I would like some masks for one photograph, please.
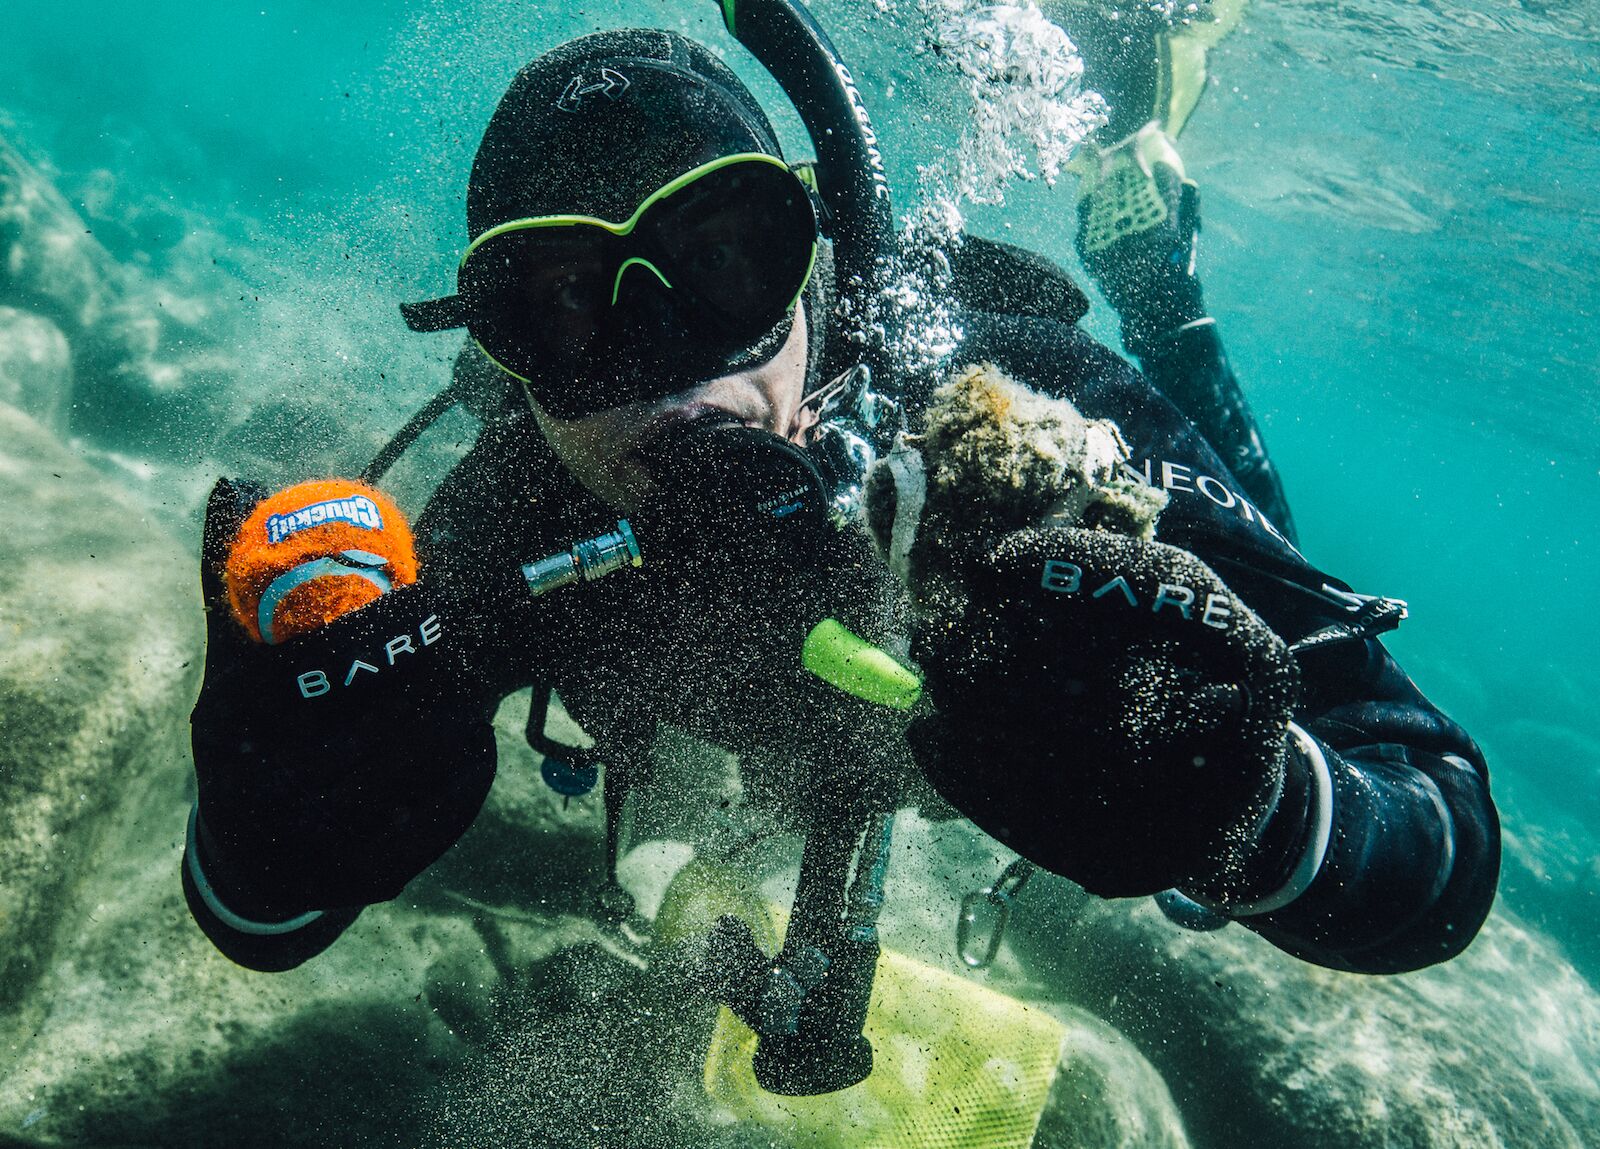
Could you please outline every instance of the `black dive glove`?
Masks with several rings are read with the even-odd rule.
[[[916,720],[909,735],[920,766],[943,796],[984,829],[1028,858],[1102,896],[1133,896],[1185,884],[1219,888],[1219,876],[1241,868],[1262,821],[1271,812],[1284,777],[1287,725],[1296,693],[1296,673],[1284,643],[1198,558],[1178,548],[1094,529],[1049,527],[1018,530],[964,564],[965,606],[958,613],[928,615],[913,645],[935,711]]]
[[[229,612],[219,571],[230,542],[263,491],[223,480],[211,494],[203,543],[202,584],[207,610],[207,651],[203,686],[191,720],[198,795],[184,877],[193,901],[203,881],[209,915],[195,915],[213,933],[216,917],[236,928],[298,920],[328,907],[355,907],[393,897],[464,832],[483,801],[494,773],[494,742],[485,714],[465,693],[474,676],[462,656],[466,623],[422,582],[400,588],[318,630],[273,647],[251,642]]]

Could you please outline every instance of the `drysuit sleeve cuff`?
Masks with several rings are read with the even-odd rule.
[[[214,870],[203,842],[206,837],[197,802],[189,814],[182,868],[182,885],[189,910],[204,934],[226,957],[247,968],[274,972],[293,968],[326,949],[355,919],[363,907],[328,910],[312,909],[281,919],[265,915],[247,916],[224,901],[207,870]]]
[[[1267,914],[1286,907],[1300,897],[1312,884],[1321,870],[1327,855],[1333,824],[1334,793],[1331,770],[1326,755],[1318,742],[1292,721],[1288,726],[1288,751],[1286,772],[1297,770],[1305,772],[1306,804],[1298,820],[1302,828],[1298,849],[1290,851],[1287,861],[1288,872],[1281,885],[1251,900],[1231,905],[1226,909],[1230,916],[1238,918]]]
[[[1309,889],[1324,866],[1333,829],[1334,787],[1328,756],[1318,741],[1292,721],[1287,728],[1283,780],[1270,807],[1259,820],[1246,853],[1213,880],[1198,883],[1184,892],[1209,908],[1236,919],[1269,914],[1289,906]]]

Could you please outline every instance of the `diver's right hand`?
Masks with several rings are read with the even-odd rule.
[[[310,908],[359,905],[390,898],[464,832],[481,804],[494,772],[494,740],[465,655],[467,619],[423,582],[402,587],[310,634],[271,647],[251,641],[229,610],[219,562],[261,491],[224,480],[214,489],[208,507],[202,559],[202,584],[207,610],[207,653],[202,689],[191,719],[200,830],[207,876],[229,909],[258,920],[280,920]]]

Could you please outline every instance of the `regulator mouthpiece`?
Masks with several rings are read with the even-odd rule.
[[[581,581],[593,581],[627,566],[638,567],[642,565],[642,553],[629,523],[624,519],[617,522],[616,530],[576,543],[567,551],[557,553],[524,565],[522,569],[533,597],[539,597],[554,589]]]
[[[833,530],[827,513],[831,484],[816,460],[801,447],[769,431],[724,418],[703,418],[676,424],[652,436],[639,453],[650,474],[653,488],[638,516],[653,547],[658,541],[673,555],[700,555],[743,564],[773,562],[798,570],[814,562]]]

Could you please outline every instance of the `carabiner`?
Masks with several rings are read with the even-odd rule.
[[[957,952],[964,964],[973,969],[989,968],[996,958],[1008,924],[1013,901],[1026,885],[1036,868],[1031,862],[1019,857],[1004,869],[992,885],[968,894],[963,898],[957,922]],[[982,940],[981,948],[974,942]]]

